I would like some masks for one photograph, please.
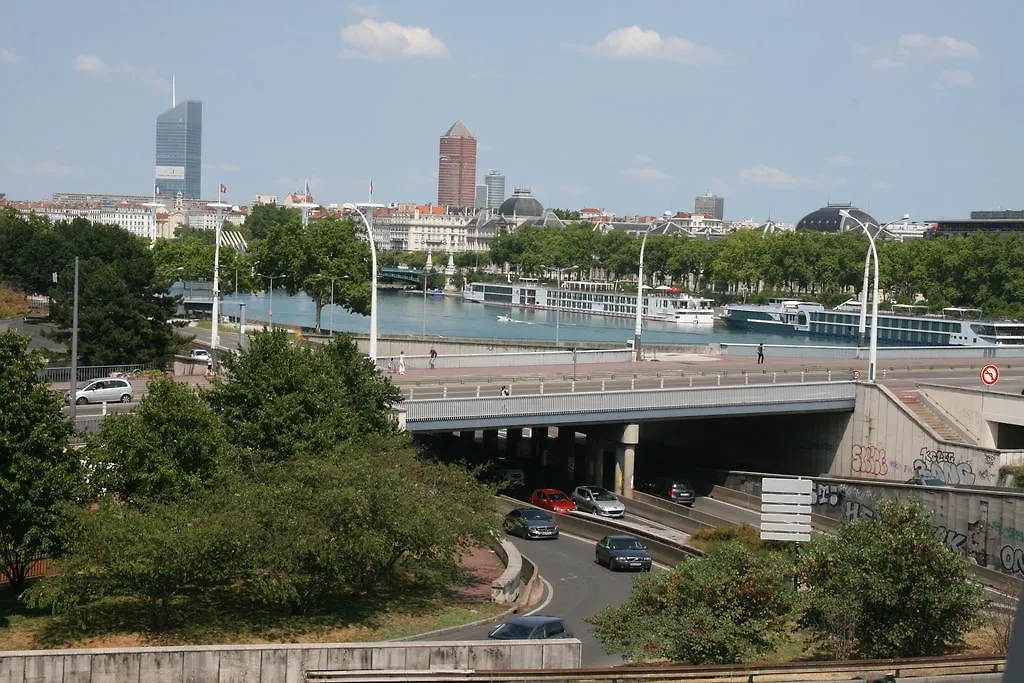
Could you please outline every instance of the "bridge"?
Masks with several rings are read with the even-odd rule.
[[[424,271],[420,269],[405,268],[396,266],[380,266],[378,269],[378,280],[391,280],[408,282],[414,284],[422,284]]]

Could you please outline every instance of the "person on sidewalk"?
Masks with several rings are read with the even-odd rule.
[[[510,392],[507,386],[508,385],[502,385],[500,389],[500,396],[504,397],[508,397],[510,394]]]
[[[757,364],[764,364],[764,350],[763,343],[759,343],[757,349]]]
[[[430,369],[434,369],[435,367],[437,356],[437,351],[433,348],[431,348],[429,354],[429,365]]]
[[[406,369],[404,351],[400,351],[398,363],[398,373],[401,377],[401,375],[405,375]]]

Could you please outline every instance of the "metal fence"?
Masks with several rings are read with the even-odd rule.
[[[608,363],[628,362],[633,357],[630,349],[568,350],[551,351],[496,353],[454,355],[437,355],[431,367],[431,358],[427,355],[404,356],[404,361],[406,369],[451,368],[508,367]],[[377,369],[387,372],[389,369],[394,372],[398,371],[399,356],[384,356],[376,359]]]
[[[139,364],[126,365],[79,366],[77,369],[78,381],[88,381],[99,378],[112,376],[116,373],[126,373],[145,370],[143,366]],[[66,382],[70,384],[71,378],[71,368],[69,364],[59,366],[47,366],[39,371],[38,376],[49,383]]]
[[[490,419],[500,421],[535,419],[550,420],[555,417],[578,421],[585,416],[611,416],[616,419],[626,419],[627,415],[639,419],[645,413],[649,415],[667,414],[676,411],[714,411],[728,408],[788,404],[823,404],[847,402],[851,404],[855,399],[856,383],[851,381],[790,384],[771,384],[692,388],[604,391],[600,392],[410,400],[403,403],[407,428],[414,432],[417,424],[451,423],[455,425]]]
[[[880,360],[951,359],[973,359],[1014,358],[1024,357],[1024,346],[920,346],[916,347],[904,346],[877,348],[877,356]],[[870,352],[869,347],[843,346],[778,345],[764,344],[765,352],[768,356],[813,358],[820,359],[868,359]],[[756,357],[758,344],[734,343],[720,343],[720,348],[723,355]]]

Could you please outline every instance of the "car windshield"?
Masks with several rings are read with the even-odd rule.
[[[532,631],[532,627],[514,622],[508,622],[500,626],[490,633],[489,637],[493,639],[528,639]]]
[[[593,489],[592,491],[594,500],[599,501],[617,501],[616,497],[610,492],[604,489]]]
[[[549,520],[550,516],[538,510],[526,509],[521,512],[523,518],[531,520]]]
[[[679,483],[675,483],[671,486],[675,489],[685,491],[689,491],[691,488],[689,484],[685,482],[681,482]]]
[[[609,548],[616,550],[636,550],[643,549],[643,547],[638,540],[629,538],[609,539]]]
[[[548,493],[548,498],[553,501],[566,501],[568,500],[567,496],[563,493],[560,492]]]

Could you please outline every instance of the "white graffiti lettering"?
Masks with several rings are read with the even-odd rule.
[[[1003,570],[1007,572],[1024,574],[1024,549],[1005,544],[1000,551],[1000,560]]]
[[[930,449],[926,447],[922,447],[919,454],[921,460],[929,463],[944,462],[951,464],[955,462],[956,456],[955,451],[944,451],[940,449]]]
[[[967,541],[967,536],[953,529],[949,529],[939,526],[935,528],[937,536],[942,540],[945,545],[955,552],[959,553],[964,551]]]
[[[833,484],[815,483],[815,505],[828,505],[834,507],[838,505],[843,499],[843,493],[841,489],[841,485]]]
[[[963,462],[957,463],[945,460],[929,461],[921,459],[916,459],[913,466],[915,474],[928,478],[938,479],[950,485],[973,485],[977,478],[970,462]]]

